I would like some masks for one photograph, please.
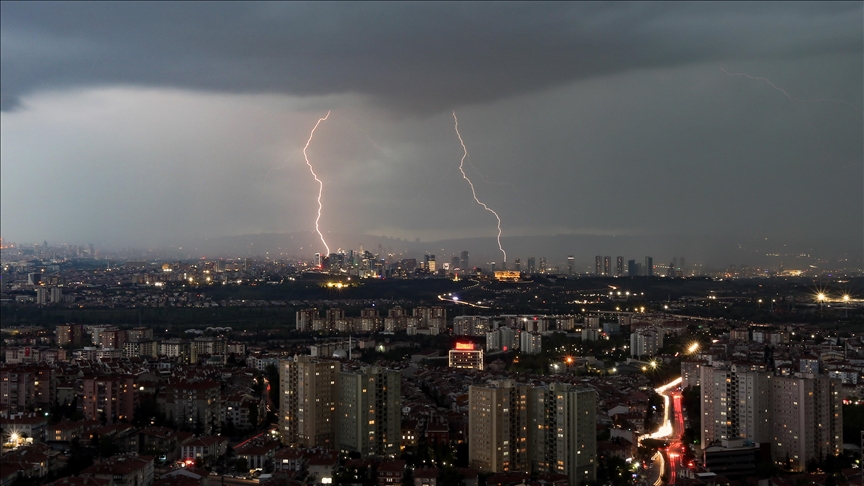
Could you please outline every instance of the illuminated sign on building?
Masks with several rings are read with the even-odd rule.
[[[474,344],[472,343],[456,343],[456,345],[455,349],[460,350],[473,350],[474,348]]]

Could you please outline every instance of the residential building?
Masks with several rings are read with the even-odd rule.
[[[343,371],[338,376],[338,431],[336,445],[342,452],[357,452],[364,456],[398,454],[400,444],[401,406],[401,375],[398,371],[385,369],[377,366],[369,366],[357,371]]]
[[[316,447],[335,448],[336,417],[336,409],[338,393],[337,382],[341,364],[337,361],[320,359],[307,356],[295,356],[292,358],[281,360],[279,365],[281,398],[280,396],[280,426],[283,444],[299,444],[306,447]]]

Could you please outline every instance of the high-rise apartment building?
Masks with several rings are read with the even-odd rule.
[[[519,385],[511,380],[502,380],[483,385],[469,386],[469,462],[470,466],[484,472],[496,472],[527,471],[529,467],[527,443],[528,427],[528,394],[530,389],[529,385]]]
[[[624,261],[623,256],[617,256],[616,259],[616,269],[615,276],[617,277],[621,277],[623,276],[624,268]]]
[[[104,420],[108,425],[124,419],[130,421],[134,418],[134,411],[136,403],[137,391],[134,387],[134,379],[132,375],[83,376],[82,400],[81,404],[84,417],[88,420]]]
[[[280,360],[279,364],[281,397],[280,398],[280,426],[283,444],[298,444],[305,447],[316,447],[335,448],[336,421],[337,417],[336,410],[338,394],[337,383],[340,366],[339,361],[318,359],[310,356],[296,356],[292,358]]]
[[[533,387],[529,393],[529,446],[531,463],[534,470],[542,472],[565,474],[569,477],[569,484],[574,485],[589,483],[595,480],[597,459],[596,446],[596,412],[597,394],[593,389],[579,388],[571,384],[553,383],[546,386]]]
[[[536,273],[535,258],[536,257],[529,257],[527,260],[527,273],[532,274]]]
[[[569,484],[576,485],[596,479],[596,410],[597,396],[595,390],[578,388],[573,385],[558,383],[535,387],[515,383],[511,380],[503,380],[469,387],[469,461],[471,466],[485,472],[532,471],[569,475]]]
[[[514,263],[514,270],[517,272],[521,272],[521,262],[520,258],[515,258]]]
[[[575,257],[573,255],[569,255],[567,258],[567,263],[568,275],[572,275],[573,273],[573,269],[575,261]]]
[[[632,260],[628,260],[628,276],[632,277],[637,276],[639,276],[639,273],[635,259],[630,259]]]
[[[611,256],[605,256],[603,260],[603,275],[606,276],[610,276],[612,275],[611,264]]]
[[[337,447],[344,452],[356,452],[364,456],[398,454],[401,437],[401,373],[375,366],[369,366],[357,371],[344,371],[338,374],[338,388]]]
[[[755,442],[772,442],[772,435],[770,412],[772,405],[772,387],[773,373],[764,370],[746,366],[718,367],[703,365],[699,367],[702,405],[702,443],[707,445],[726,440],[746,439]]]
[[[65,346],[69,345],[76,346],[80,346],[84,344],[84,328],[82,324],[61,324],[56,327],[55,332],[58,346]]]
[[[317,308],[307,308],[296,311],[296,327],[297,331],[308,331],[312,330],[313,321],[319,317],[319,313]]]
[[[810,461],[842,452],[842,420],[841,381],[822,375],[798,373],[794,376],[777,376],[763,366],[732,365],[728,367],[701,366],[700,375],[702,410],[702,444],[708,445],[726,440],[742,439],[760,443],[771,443],[772,461],[798,471],[804,471]]]
[[[603,258],[601,255],[597,255],[596,257],[595,255],[595,274],[599,276],[602,275],[603,269]]]
[[[652,356],[658,352],[663,346],[664,332],[661,328],[651,326],[639,329],[631,334],[630,338],[631,353],[631,357]]]
[[[162,412],[179,428],[207,435],[218,434],[221,428],[222,406],[220,383],[213,381],[183,381],[166,386],[164,395],[156,398]]]
[[[843,421],[841,389],[842,385],[840,380],[821,375],[802,374],[792,377],[778,376],[773,379],[773,432],[772,457],[776,463],[788,464],[794,471],[803,471],[812,460],[818,461],[827,455],[836,455],[842,453],[842,441]]]

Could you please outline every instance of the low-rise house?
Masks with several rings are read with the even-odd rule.
[[[224,455],[227,449],[228,439],[220,436],[203,436],[193,439],[182,445],[181,450],[180,458],[185,461],[194,461],[198,459],[205,461],[213,461]]]
[[[437,486],[439,473],[440,472],[438,468],[430,467],[432,468],[419,468],[414,471],[414,486]]]
[[[403,483],[403,478],[405,469],[406,461],[399,459],[397,460],[390,460],[382,462],[378,467],[377,484],[380,486],[392,486],[390,485],[401,486]]]
[[[279,448],[279,443],[275,441],[268,441],[264,442],[250,443],[235,450],[238,459],[246,459],[250,469],[265,469],[265,464],[269,469],[273,469],[274,457],[276,452]]]
[[[154,479],[154,457],[132,454],[116,455],[83,470],[80,475],[84,477],[91,477],[113,481],[114,486],[152,486]]]

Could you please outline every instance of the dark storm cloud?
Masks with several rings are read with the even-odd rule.
[[[419,112],[435,111],[467,103],[487,102],[588,78],[636,69],[715,61],[792,58],[833,53],[861,53],[862,3],[557,3],[239,3],[91,3],[3,2],[0,14],[0,93],[4,112],[16,108],[27,94],[42,90],[113,85],[150,86],[243,93],[278,93],[296,95],[365,94],[395,108]]]

